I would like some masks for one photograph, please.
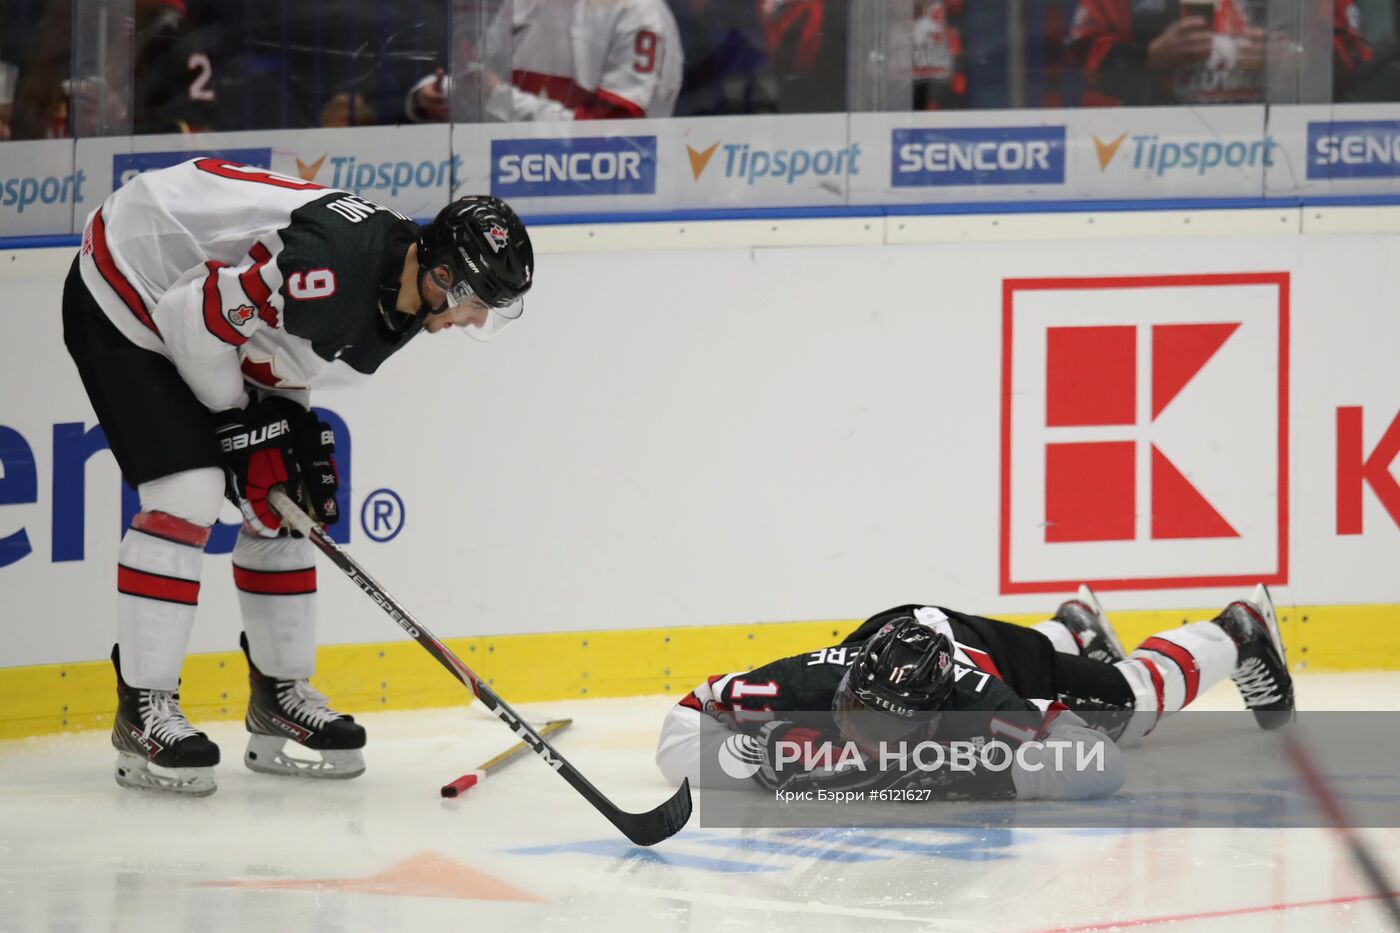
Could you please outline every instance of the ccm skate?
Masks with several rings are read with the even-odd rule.
[[[118,707],[112,733],[112,743],[119,753],[114,775],[118,785],[134,789],[174,792],[191,796],[207,796],[217,789],[212,770],[220,761],[219,747],[191,725],[180,707],[179,692],[131,687],[122,677],[118,646],[114,646],[111,657],[117,676]]]
[[[249,654],[247,638],[243,633],[239,642],[248,660],[250,676],[250,698],[245,722],[250,738],[244,760],[247,767],[255,772],[325,779],[350,779],[365,771],[362,749],[366,743],[366,732],[352,717],[329,709],[327,698],[312,687],[307,679],[280,680],[265,675],[256,667]],[[315,753],[319,757],[305,757],[291,754],[290,744]]]

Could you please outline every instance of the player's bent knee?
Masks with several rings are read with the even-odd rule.
[[[185,471],[140,484],[138,491],[143,512],[164,514],[207,529],[215,523],[224,498],[224,474],[222,469],[211,467]]]

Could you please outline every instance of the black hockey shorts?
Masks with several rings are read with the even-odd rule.
[[[179,472],[207,467],[222,468],[224,463],[215,434],[213,416],[197,399],[169,359],[129,342],[106,316],[82,280],[76,258],[65,282],[62,309],[65,344],[76,365],[90,401],[125,480],[133,486]]]

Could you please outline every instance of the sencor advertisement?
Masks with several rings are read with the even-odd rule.
[[[1308,123],[1307,141],[1308,149],[1307,174],[1309,179],[1364,179],[1400,177],[1400,120],[1369,121],[1339,120]]]
[[[892,143],[891,184],[896,187],[1031,185],[1044,184],[1062,184],[1065,179],[1065,127],[1024,127],[1008,126],[984,128],[930,128],[894,129]]]
[[[345,528],[353,554],[440,636],[854,618],[915,598],[995,613],[1048,612],[1080,581],[1094,582],[1120,607],[1170,609],[1220,605],[1266,579],[1282,606],[1400,604],[1400,377],[1394,365],[1400,316],[1376,313],[1377,297],[1400,293],[1400,236],[1299,236],[925,244],[540,254],[527,315],[491,344],[425,334],[358,388],[315,394],[314,403],[339,417],[352,444]],[[11,626],[0,650],[4,665],[102,659],[110,649],[116,553],[124,511],[120,480],[61,342],[59,274],[18,275],[8,262],[0,279],[0,588],[13,615],[46,623]],[[321,583],[321,642],[364,644],[393,636],[355,588],[329,574]],[[208,556],[192,652],[233,650],[239,621],[226,555]],[[25,255],[61,270],[64,255]]]
[[[491,193],[503,198],[534,198],[654,194],[656,190],[657,164],[657,136],[647,135],[614,137],[588,136],[547,139],[494,140],[491,145]]]

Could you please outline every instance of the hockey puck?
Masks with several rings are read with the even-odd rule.
[[[442,798],[453,798],[466,791],[478,782],[478,775],[474,773],[468,773],[443,786],[440,792]]]

